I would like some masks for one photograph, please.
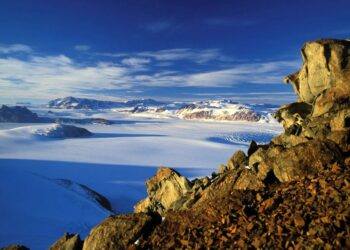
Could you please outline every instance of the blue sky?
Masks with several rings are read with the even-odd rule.
[[[350,2],[341,0],[335,1],[316,0],[303,1],[265,0],[237,1],[178,0],[174,1],[160,0],[117,0],[81,1],[1,0],[0,8],[0,103],[21,101],[44,102],[51,99],[70,95],[103,99],[117,99],[147,97],[158,99],[194,100],[212,98],[229,98],[246,102],[265,102],[282,103],[294,99],[291,86],[282,84],[282,77],[297,70],[301,66],[300,48],[305,41],[328,37],[341,38],[350,37],[350,20],[349,16]]]

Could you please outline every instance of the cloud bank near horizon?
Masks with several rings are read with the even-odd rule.
[[[104,53],[92,52],[89,45],[77,45],[73,48],[78,52],[93,58],[93,62],[88,63],[80,58],[79,60],[73,57],[64,54],[54,55],[43,55],[33,50],[30,46],[22,44],[14,44],[12,45],[0,45],[0,99],[7,99],[15,97],[19,99],[40,99],[44,100],[71,95],[83,96],[103,93],[107,97],[113,90],[137,91],[141,88],[168,88],[172,87],[195,88],[200,92],[200,88],[228,88],[241,84],[259,84],[266,85],[267,90],[273,91],[269,86],[281,83],[284,75],[295,71],[300,65],[300,61],[272,60],[267,62],[255,61],[246,62],[237,60],[226,55],[220,49],[206,49],[176,48],[164,50],[129,53]]]

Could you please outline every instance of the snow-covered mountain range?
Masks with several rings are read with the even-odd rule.
[[[269,104],[244,104],[225,99],[223,100],[212,100],[193,102],[189,103],[183,102],[161,102],[151,99],[139,99],[121,102],[102,101],[90,99],[86,99],[70,97],[60,99],[56,99],[49,102],[48,107],[58,109],[111,109],[115,112],[121,112],[130,114],[134,116],[138,116],[157,117],[157,118],[174,117],[187,120],[229,121],[269,122],[273,120],[272,115],[277,106]]]
[[[165,103],[156,101],[152,99],[142,99],[130,100],[121,102],[107,101],[83,98],[69,97],[60,98],[53,100],[48,103],[48,108],[65,109],[105,109],[129,107],[134,107],[139,105],[146,106],[157,106],[162,105]]]
[[[197,102],[184,106],[175,112],[177,116],[182,119],[191,120],[195,119],[202,120],[230,121],[238,121],[261,122],[269,122],[272,118],[270,114],[273,112],[273,107],[270,105],[256,105],[242,104],[228,100],[211,100],[205,101]]]

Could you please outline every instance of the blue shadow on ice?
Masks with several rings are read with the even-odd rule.
[[[210,142],[218,143],[222,144],[235,145],[239,146],[246,145],[246,143],[236,142],[231,141],[224,139],[226,138],[218,137],[208,137],[206,140]]]
[[[90,137],[86,137],[89,138],[114,138],[137,137],[162,137],[167,135],[153,134],[127,134],[109,133],[95,133]]]
[[[249,145],[252,140],[256,141],[259,144],[266,144],[270,142],[272,138],[273,138],[278,135],[278,133],[258,132],[236,132],[231,134],[214,137],[211,137],[207,138],[207,141],[224,144],[235,145]]]
[[[133,211],[133,206],[142,199],[147,196],[145,183],[146,179],[150,178],[155,175],[158,166],[125,165],[119,164],[104,164],[96,163],[74,162],[21,159],[0,159],[0,175],[1,169],[10,168],[17,171],[24,171],[39,175],[44,177],[56,179],[68,179],[78,183],[86,185],[96,191],[108,198],[112,205],[116,213],[128,213]],[[209,175],[212,170],[200,168],[174,168],[179,172],[188,178],[192,178],[200,176]]]
[[[125,125],[131,124],[129,125],[136,124],[143,124],[141,123],[149,124],[153,124],[153,123],[157,124],[166,123],[166,121],[151,120],[151,119],[149,120],[111,120],[113,124],[122,125],[127,124]]]

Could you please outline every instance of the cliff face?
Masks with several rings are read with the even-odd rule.
[[[286,78],[286,82],[291,82],[299,98],[297,102],[282,106],[274,115],[283,125],[285,132],[265,145],[258,145],[252,141],[247,155],[241,151],[236,152],[228,161],[226,165],[220,165],[219,174],[190,181],[169,168],[161,168],[154,177],[147,181],[148,197],[135,206],[135,214],[109,217],[92,231],[84,243],[84,249],[103,249],[105,245],[110,249],[194,249],[206,248],[223,249],[242,248],[289,249],[350,248],[350,85],[350,65],[349,60],[350,42],[346,40],[332,40],[328,39],[306,43],[302,50],[304,63],[302,69]]]

